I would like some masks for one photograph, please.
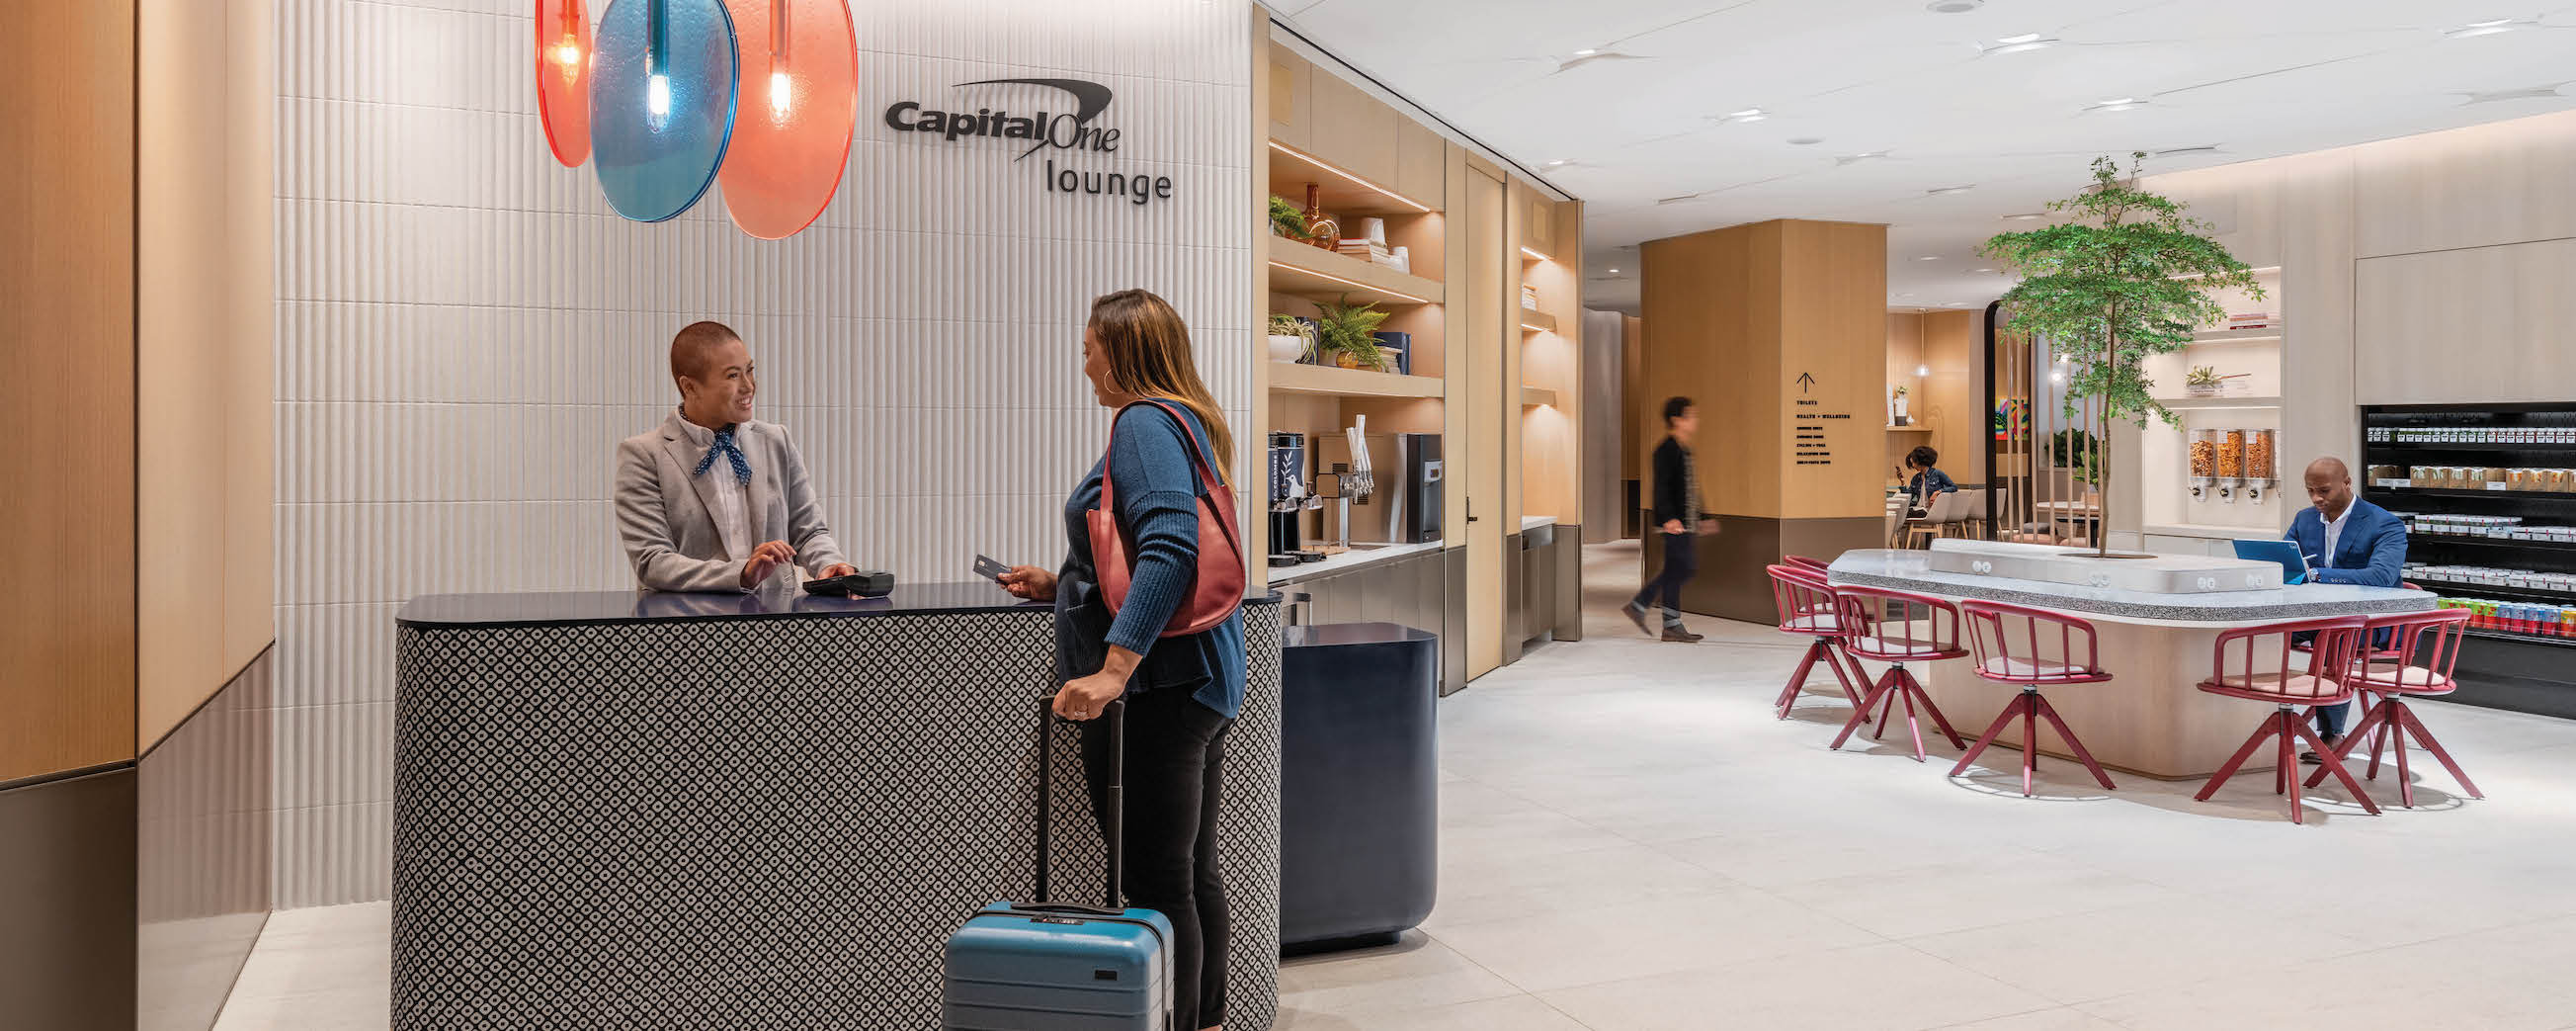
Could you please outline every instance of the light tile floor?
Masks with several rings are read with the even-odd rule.
[[[1636,548],[1611,544],[1587,555],[1587,640],[1550,645],[1443,702],[1441,903],[1423,927],[1389,948],[1288,962],[1279,1027],[1296,1031],[1609,1031],[1728,1028],[2049,1030],[2246,1028],[2576,1029],[2576,723],[2428,702],[2422,712],[2490,795],[2467,801],[2437,768],[2417,785],[2421,808],[2372,819],[2331,790],[2293,827],[2261,777],[2239,781],[2208,805],[2190,801],[2197,785],[2122,776],[2107,794],[2062,762],[2042,765],[2042,799],[2019,798],[2014,752],[1956,782],[1895,748],[1857,741],[1838,754],[1824,748],[1845,705],[1814,696],[1787,722],[1767,709],[1800,646],[1765,627],[1697,621],[1710,639],[1691,646],[1646,641],[1614,611],[1636,575]],[[276,913],[218,1025],[222,1031],[385,1027],[388,910],[383,903]]]

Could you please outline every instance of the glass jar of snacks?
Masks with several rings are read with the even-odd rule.
[[[2210,478],[2216,476],[2216,463],[2221,432],[2213,429],[2200,429],[2192,431],[2189,442],[2189,454],[2190,476],[2197,478]]]
[[[2268,429],[2248,430],[2245,442],[2245,478],[2263,480],[2276,480],[2274,437],[2275,431]]]
[[[2217,453],[2216,476],[2223,478],[2240,478],[2244,476],[2245,431],[2238,429],[2224,431]]]

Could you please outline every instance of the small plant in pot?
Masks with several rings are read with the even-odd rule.
[[[2186,396],[2197,398],[2217,397],[2222,393],[2227,381],[2246,378],[2249,374],[2240,374],[2221,376],[2213,366],[2197,366],[2190,369],[2186,378]]]
[[[1313,327],[1292,315],[1274,313],[1268,319],[1268,352],[1271,360],[1288,363],[1302,362],[1311,356],[1315,343]]]
[[[1318,303],[1319,352],[1333,355],[1335,364],[1342,368],[1386,371],[1388,358],[1378,345],[1373,333],[1391,314],[1370,303],[1353,306],[1347,293],[1338,301]]]
[[[1269,198],[1268,215],[1272,234],[1296,240],[1305,241],[1312,239],[1307,229],[1307,218],[1304,212],[1282,197],[1274,195]]]

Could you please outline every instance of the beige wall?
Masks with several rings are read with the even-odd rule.
[[[271,0],[141,0],[138,45],[137,311],[136,332],[137,534],[134,563],[153,589],[140,592],[136,748],[148,749],[274,640],[272,579],[273,121],[275,85]]]
[[[2154,178],[2150,186],[2193,205],[2192,214],[2215,224],[2221,241],[2249,265],[2281,265],[2285,339],[2282,462],[2288,467],[2318,453],[2351,456],[2359,441],[2356,405],[2576,399],[2576,361],[2566,357],[2571,346],[2568,285],[2576,276],[2576,190],[2576,113],[2562,113]]]
[[[0,6],[0,38],[10,41],[14,59],[0,64],[1,177],[0,308],[10,321],[9,359],[19,404],[12,435],[13,476],[0,495],[0,563],[11,579],[0,613],[0,782],[132,759],[136,578],[151,573],[128,566],[133,550],[133,136],[134,10],[129,0],[10,0]]]

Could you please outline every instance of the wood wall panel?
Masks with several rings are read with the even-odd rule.
[[[1453,285],[1453,295],[1463,295],[1465,309],[1453,318],[1460,331],[1451,341],[1453,357],[1467,363],[1463,398],[1453,395],[1448,403],[1465,414],[1465,503],[1474,520],[1463,527],[1467,553],[1468,679],[1479,677],[1505,662],[1505,538],[1514,532],[1505,498],[1511,476],[1506,474],[1506,426],[1517,426],[1517,419],[1507,419],[1507,405],[1516,404],[1517,382],[1507,377],[1514,348],[1507,347],[1507,334],[1518,334],[1507,317],[1507,306],[1516,305],[1514,261],[1507,259],[1507,192],[1501,177],[1487,173],[1472,156],[1464,173],[1464,249],[1453,269],[1462,270],[1463,291]]]
[[[1982,438],[1990,428],[1983,400],[1979,312],[1964,310],[1928,312],[1925,318],[1925,349],[1933,375],[1914,390],[1920,397],[1913,406],[1913,415],[1932,428],[1930,444],[1940,455],[1940,467],[1960,484],[1984,483],[1987,474]]]
[[[1438,210],[1447,207],[1446,180],[1447,151],[1450,145],[1436,130],[1407,118],[1398,117],[1398,133],[1397,174],[1390,185],[1416,202]],[[1412,252],[1417,263],[1424,259],[1424,249],[1416,247]],[[1417,270],[1417,274],[1438,278],[1438,272]]]
[[[2576,237],[2576,116],[2562,114],[2483,125],[2356,147],[2353,202],[2359,258]]]
[[[16,59],[0,66],[0,88],[11,100],[0,108],[0,173],[10,185],[0,196],[0,309],[10,320],[8,363],[16,379],[15,475],[0,501],[0,562],[9,572],[11,587],[0,608],[0,782],[133,758],[136,571],[127,559],[134,554],[133,88],[135,22],[132,0],[11,0],[0,8],[0,37],[11,41]]]
[[[2355,265],[2357,348],[2375,359],[2361,363],[2356,386],[2361,404],[2404,404],[2562,401],[2576,396],[2576,346],[2570,346],[2570,329],[2576,322],[2576,239],[2363,259]]]
[[[1776,310],[1776,304],[1763,299],[1754,280],[1754,227],[1740,226],[1644,243],[1640,270],[1642,318],[1652,336],[1643,356],[1636,448],[1642,504],[1649,508],[1653,491],[1651,454],[1666,435],[1661,414],[1665,399],[1677,394],[1691,397],[1702,413],[1701,439],[1726,442],[1724,447],[1702,447],[1698,457],[1704,490],[1715,514],[1776,517],[1779,503],[1778,457],[1782,442],[1776,390],[1770,389],[1780,367],[1777,346],[1755,346],[1756,309]]]
[[[1883,478],[1876,463],[1883,449],[1885,246],[1885,226],[1848,223],[1787,221],[1763,224],[1778,239],[1778,259],[1767,264],[1780,275],[1778,351],[1782,365],[1774,381],[1784,434],[1800,421],[1786,417],[1800,411],[1821,412],[1832,459],[1824,464],[1794,464],[1784,447],[1776,455],[1785,462],[1779,514],[1784,519],[1849,518],[1880,514]],[[1812,387],[1794,382],[1802,372],[1816,374]],[[1800,401],[1818,402],[1802,409]]]
[[[141,0],[138,42],[138,132],[137,489],[136,569],[150,570],[156,589],[139,596],[137,749],[148,749],[273,641],[271,439],[274,318],[272,190],[274,81],[269,0]]]
[[[1381,184],[1394,184],[1400,173],[1398,117],[1394,109],[1335,74],[1319,73],[1309,75],[1313,130],[1307,150],[1355,174]]]
[[[1269,56],[1266,69],[1261,69],[1267,76],[1268,136],[1286,145],[1310,152],[1313,141],[1312,84],[1316,76],[1312,64],[1286,47],[1275,43],[1262,42]],[[1256,10],[1254,14],[1255,25],[1267,30],[1267,13]],[[1267,32],[1262,31],[1259,36],[1266,41]],[[1266,159],[1255,164],[1266,164]]]

